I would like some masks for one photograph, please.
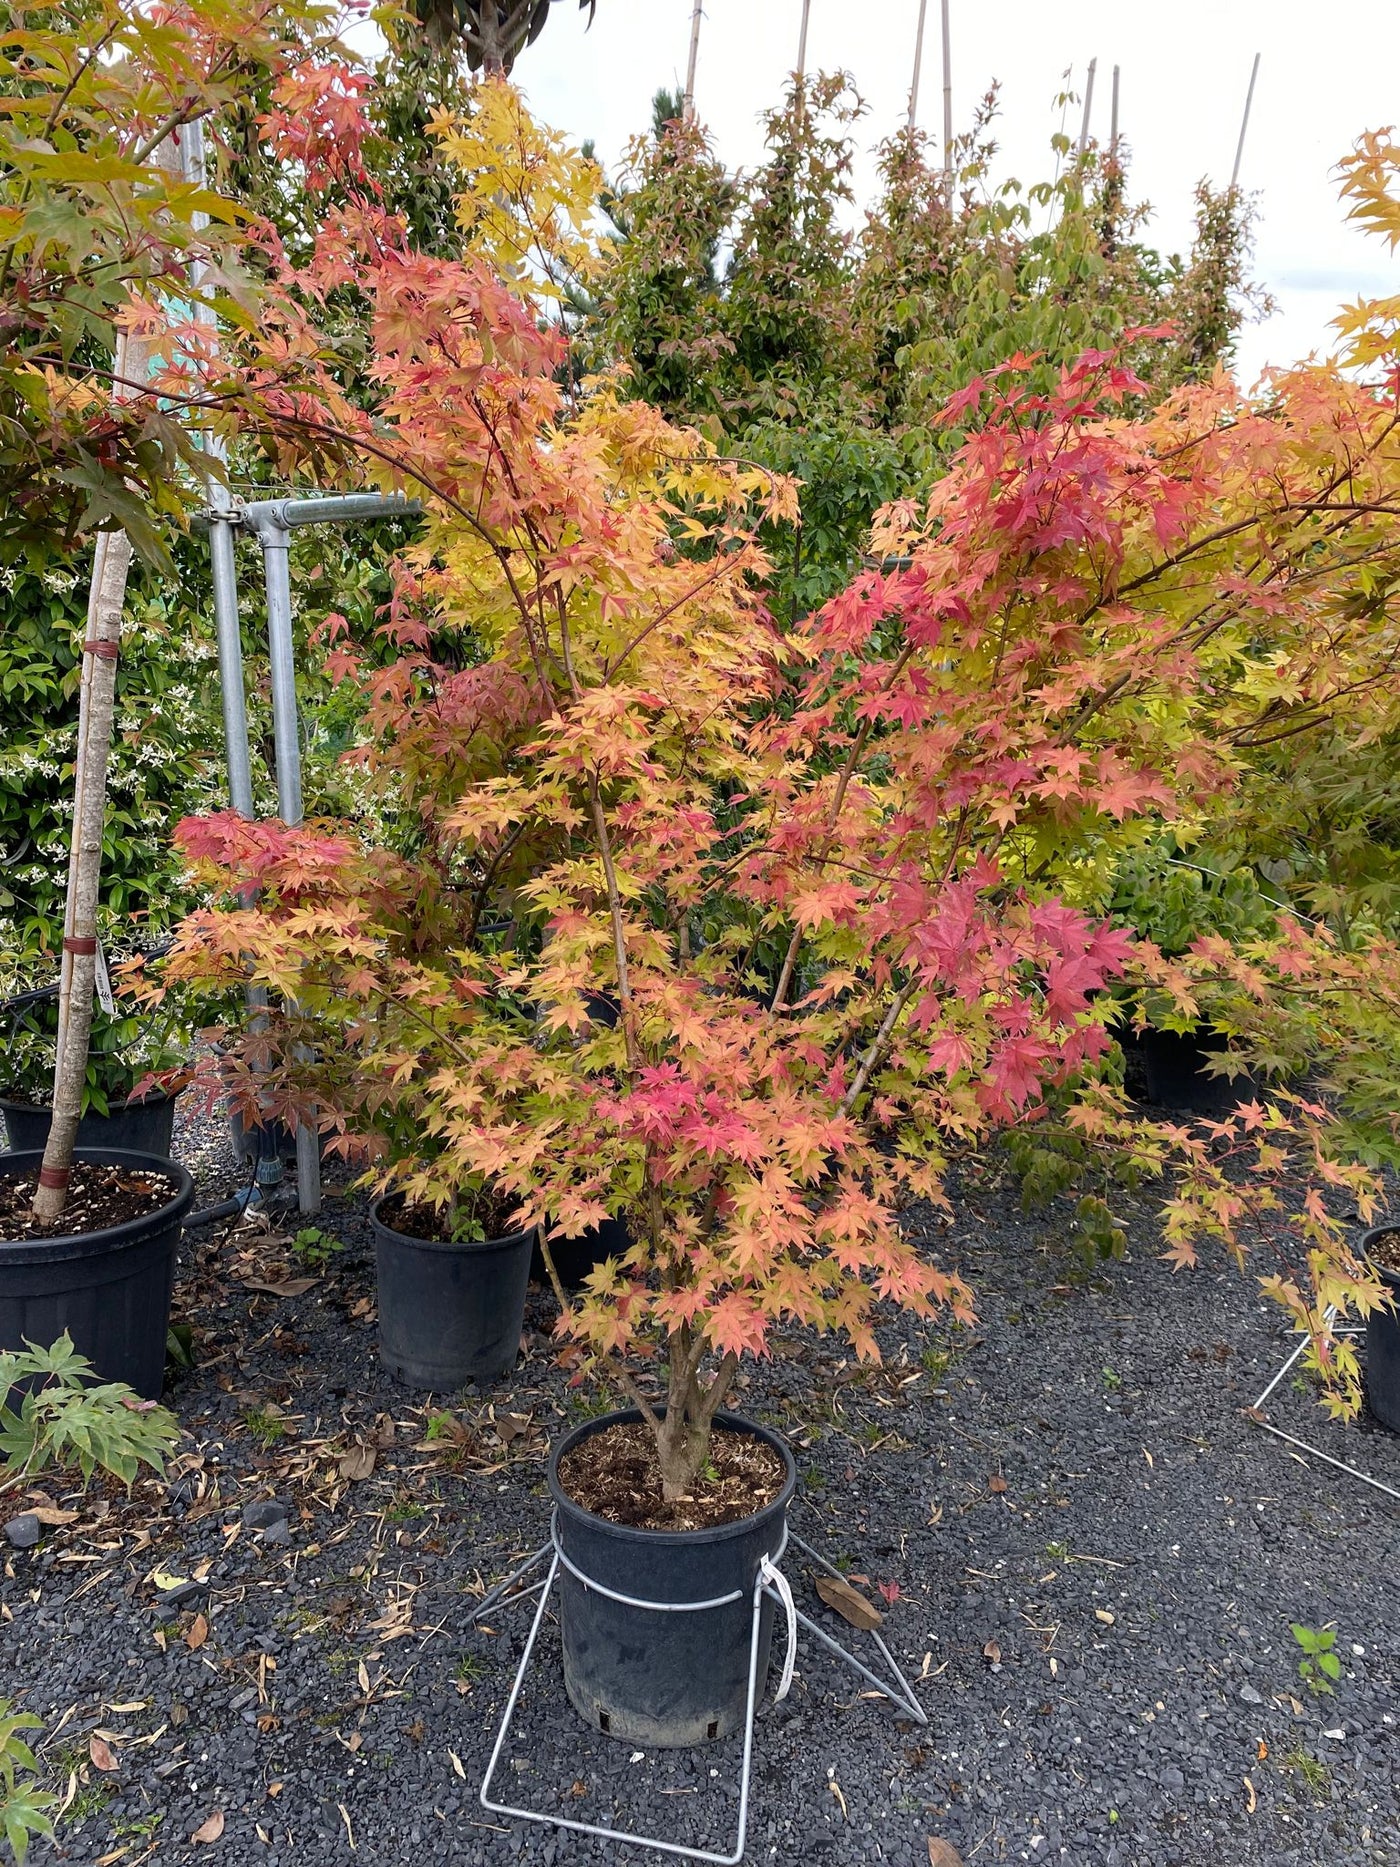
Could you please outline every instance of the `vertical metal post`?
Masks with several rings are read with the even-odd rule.
[[[263,552],[269,641],[275,761],[279,814],[288,825],[300,824],[303,814],[300,736],[297,714],[289,559],[290,531],[274,521],[263,520],[256,531]]]
[[[297,712],[289,557],[290,533],[286,527],[266,517],[257,525],[257,536],[263,552],[268,623],[277,791],[280,817],[289,825],[300,824],[303,814],[300,732]],[[298,1205],[301,1215],[315,1215],[321,1207],[319,1140],[315,1129],[306,1122],[298,1122],[295,1135]]]
[[[210,557],[230,806],[249,819],[254,813],[235,557],[232,505],[227,485],[218,472],[210,471],[206,483],[210,516]],[[202,190],[208,183],[204,123],[196,118],[179,132],[181,165],[186,182]],[[201,438],[202,451],[211,462],[223,466],[226,456],[221,436],[207,431]],[[196,299],[193,309],[195,319],[215,340],[216,322],[212,307]],[[195,259],[189,268],[192,291],[198,292],[208,268],[202,259]],[[207,225],[207,216],[197,212],[191,219],[198,229]]]
[[[1082,124],[1075,157],[1081,161],[1086,152],[1089,135],[1097,60],[1095,56],[1089,63],[1086,86]]]
[[[916,31],[916,36],[909,102],[907,126],[911,131],[916,127],[918,98],[920,84],[923,46],[927,5],[927,0],[920,0]]]
[[[1238,185],[1243,150],[1260,62],[1261,55],[1257,52],[1254,57],[1230,184],[1232,192]]]
[[[1111,102],[1110,153],[1115,162],[1118,155],[1119,125],[1120,69],[1116,63],[1113,68]]]

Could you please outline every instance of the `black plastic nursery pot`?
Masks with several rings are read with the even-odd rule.
[[[82,1148],[78,1160],[159,1173],[171,1182],[170,1200],[150,1214],[95,1232],[10,1242],[0,1235],[0,1351],[20,1351],[27,1340],[48,1347],[66,1332],[103,1381],[125,1383],[146,1399],[158,1399],[162,1390],[176,1247],[194,1196],[194,1183],[185,1168],[167,1159],[135,1150]],[[41,1149],[0,1155],[0,1175],[35,1173],[43,1160]]]
[[[1366,1319],[1366,1389],[1369,1409],[1379,1421],[1393,1431],[1400,1432],[1400,1274],[1371,1260],[1376,1273],[1397,1305],[1397,1309],[1373,1311]],[[1388,1226],[1367,1231],[1362,1244],[1363,1253],[1369,1256],[1374,1245],[1383,1238],[1400,1236],[1400,1228]]]
[[[377,1201],[370,1213],[376,1253],[380,1357],[387,1369],[410,1386],[444,1393],[471,1381],[479,1384],[502,1377],[515,1367],[519,1350],[534,1233],[533,1229],[482,1242],[455,1243],[421,1238],[395,1230],[383,1217],[388,1200]]]
[[[631,1235],[625,1219],[610,1218],[575,1238],[560,1238],[549,1241],[549,1250],[561,1282],[566,1289],[578,1289],[594,1268],[611,1257],[620,1257],[631,1248]],[[543,1284],[549,1281],[542,1250],[537,1235],[531,1254],[530,1276],[532,1281]]]
[[[1221,1118],[1233,1112],[1239,1105],[1260,1093],[1260,1085],[1249,1073],[1229,1077],[1209,1072],[1208,1058],[1225,1050],[1227,1040],[1206,1028],[1187,1034],[1148,1028],[1141,1033],[1137,1049],[1144,1068],[1148,1098],[1160,1106]]]
[[[565,1684],[570,1702],[592,1728],[632,1744],[676,1749],[722,1739],[743,1728],[750,1669],[753,1595],[762,1556],[778,1561],[786,1536],[786,1517],[798,1477],[791,1453],[781,1437],[739,1416],[717,1414],[714,1430],[742,1433],[761,1440],[781,1456],[787,1476],[777,1498],[754,1514],[734,1523],[696,1531],[664,1532],[614,1524],[582,1508],[561,1486],[559,1461],[582,1440],[615,1425],[640,1421],[641,1413],[631,1408],[586,1422],[554,1447],[547,1471],[561,1555],[558,1596]],[[680,1612],[623,1604],[579,1579],[585,1577],[636,1602],[677,1603],[712,1602],[737,1592],[737,1598],[720,1606]],[[761,1694],[768,1670],[774,1605],[765,1595],[760,1615],[757,1690]]]
[[[169,1159],[171,1151],[178,1090],[173,1096],[158,1088],[142,1101],[130,1099],[111,1105],[107,1116],[90,1112],[81,1118],[77,1134],[77,1147],[128,1150]],[[43,1149],[47,1141],[52,1115],[51,1107],[0,1098],[0,1111],[4,1116],[11,1150],[19,1152]]]

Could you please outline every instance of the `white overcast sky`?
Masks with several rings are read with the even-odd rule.
[[[1352,0],[1345,6],[1286,0],[950,0],[954,129],[966,127],[973,104],[995,78],[1003,86],[1000,128],[1004,172],[1027,182],[1048,177],[1063,73],[1082,95],[1089,59],[1098,58],[1092,129],[1107,140],[1112,66],[1121,66],[1120,130],[1131,146],[1133,193],[1154,205],[1154,242],[1170,252],[1189,241],[1192,194],[1198,178],[1229,182],[1254,52],[1263,53],[1240,179],[1260,200],[1256,271],[1281,304],[1273,319],[1244,333],[1239,372],[1248,382],[1265,363],[1287,363],[1329,346],[1328,321],[1345,299],[1400,289],[1400,266],[1381,245],[1345,225],[1331,169],[1361,131],[1400,122],[1400,2]],[[556,0],[548,27],[514,72],[538,114],[579,141],[591,136],[606,163],[649,121],[652,94],[684,81],[692,0],[600,0],[590,30],[572,0]],[[776,97],[795,60],[802,0],[705,0],[697,73],[697,108],[730,165],[752,165],[762,152],[758,116]],[[807,70],[848,70],[869,108],[856,133],[868,152],[906,113],[919,0],[811,0]],[[929,0],[918,121],[939,133],[942,111],[940,0]],[[872,164],[862,160],[859,184],[869,190]]]

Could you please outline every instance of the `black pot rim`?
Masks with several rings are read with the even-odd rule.
[[[415,1234],[401,1232],[386,1222],[382,1216],[382,1209],[388,1200],[402,1195],[390,1193],[382,1196],[374,1202],[370,1210],[371,1223],[390,1238],[415,1248],[431,1251],[469,1255],[518,1248],[523,1241],[533,1240],[537,1228],[529,1228],[487,1240],[458,1241],[424,1238]]]
[[[58,1235],[36,1240],[13,1241],[0,1238],[0,1266],[44,1263],[64,1259],[103,1255],[141,1239],[161,1226],[181,1221],[193,1203],[195,1190],[192,1177],[184,1166],[167,1158],[126,1149],[79,1148],[75,1152],[75,1160],[91,1164],[120,1166],[161,1174],[173,1183],[172,1197],[165,1205],[117,1225],[91,1232]],[[17,1177],[42,1163],[42,1149],[0,1153],[0,1176]]]
[[[717,1428],[755,1437],[775,1450],[784,1462],[786,1477],[779,1494],[751,1514],[724,1524],[686,1531],[664,1530],[617,1524],[584,1508],[564,1489],[557,1473],[561,1458],[585,1438],[616,1425],[642,1422],[644,1417],[639,1408],[629,1406],[581,1423],[557,1442],[551,1451],[547,1469],[547,1483],[553,1502],[562,1515],[623,1542],[680,1548],[703,1547],[746,1534],[757,1519],[774,1512],[785,1515],[794,1495],[798,1477],[795,1459],[785,1439],[773,1430],[728,1410],[716,1413],[714,1423]]]
[[[114,1116],[132,1109],[157,1107],[166,1102],[177,1099],[188,1085],[185,1083],[171,1093],[158,1085],[147,1095],[141,1098],[129,1097],[117,1103],[109,1103],[108,1114]],[[10,1096],[0,1095],[0,1113],[12,1108],[28,1112],[52,1113],[52,1102],[36,1103]]]
[[[1384,1237],[1400,1236],[1400,1220],[1368,1229],[1361,1239],[1361,1252],[1374,1271],[1396,1294],[1400,1296],[1400,1272],[1375,1262],[1371,1257],[1372,1242]]]

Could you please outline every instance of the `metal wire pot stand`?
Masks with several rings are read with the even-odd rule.
[[[886,1678],[876,1673],[798,1607],[779,1563],[790,1546],[838,1580],[841,1573],[814,1548],[786,1528],[775,1552],[761,1559],[753,1589],[749,1669],[740,1779],[737,1834],[733,1851],[722,1853],[658,1837],[566,1817],[493,1799],[491,1790],[548,1607],[549,1597],[562,1567],[585,1587],[611,1600],[646,1613],[695,1613],[730,1605],[742,1599],[741,1589],[712,1600],[685,1603],[644,1600],[617,1592],[582,1572],[561,1549],[556,1515],[551,1517],[550,1539],[485,1595],[468,1619],[474,1624],[498,1605],[513,1606],[538,1594],[534,1616],[478,1794],[481,1804],[490,1813],[543,1824],[599,1838],[625,1842],[719,1867],[738,1867],[745,1852],[750,1799],[755,1718],[761,1690],[759,1681],[760,1619],[765,1596],[786,1613],[787,1650],[774,1702],[784,1699],[792,1682],[800,1628],[809,1634],[920,1727],[930,1722],[911,1685],[877,1629],[869,1636],[888,1670]]]
[[[1272,1377],[1248,1410],[1249,1417],[1264,1431],[1312,1459],[1325,1463],[1399,1502],[1400,1491],[1372,1474],[1326,1451],[1313,1443],[1283,1429],[1266,1416],[1265,1406],[1295,1366],[1307,1346],[1308,1337],[1303,1333],[1286,1359]],[[1343,1335],[1364,1336],[1364,1328],[1349,1325],[1336,1332]],[[1329,1310],[1326,1315],[1329,1323],[1335,1319],[1336,1310]]]

